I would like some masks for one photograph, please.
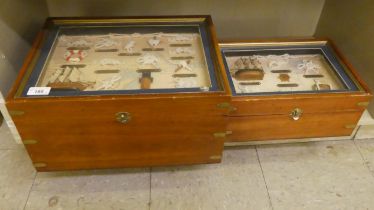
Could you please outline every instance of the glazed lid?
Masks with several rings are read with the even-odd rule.
[[[112,18],[105,19],[93,18],[85,19],[63,18],[50,18],[38,42],[37,51],[41,53],[32,54],[32,62],[28,64],[27,71],[24,77],[19,79],[17,90],[17,95],[12,91],[17,97],[32,97],[98,95],[149,94],[174,94],[183,93],[187,94],[210,93],[226,94],[229,88],[224,74],[220,69],[217,43],[212,22],[209,16],[176,17]],[[150,83],[146,85],[142,84],[144,76],[151,78]]]
[[[364,91],[362,87],[352,75],[350,70],[341,60],[334,50],[326,41],[314,40],[278,41],[273,42],[269,41],[243,42],[226,42],[220,43],[220,48],[224,66],[232,91],[233,96],[260,95],[295,94],[330,93],[338,93]]]

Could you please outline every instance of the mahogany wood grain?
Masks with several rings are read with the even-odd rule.
[[[309,113],[302,115],[299,120],[293,120],[289,115],[257,115],[242,117],[229,117],[228,130],[233,131],[226,141],[234,141],[238,142],[242,141],[261,140],[268,140],[296,138],[326,137],[333,136],[349,136],[353,132],[354,127],[347,128],[346,126],[356,125],[362,114],[362,112],[357,111],[355,112],[343,112],[321,113]]]
[[[298,108],[302,109],[304,113],[326,113],[350,111],[364,111],[367,106],[360,106],[359,103],[364,102],[369,102],[372,96],[367,93],[361,92],[356,93],[334,94],[305,94],[301,95],[297,94],[291,95],[282,95],[260,96],[248,96],[232,97],[231,105],[236,108],[235,110],[230,112],[228,116],[264,115],[289,114],[293,109]]]
[[[7,104],[9,110],[21,110],[25,113],[20,116],[12,116],[23,140],[37,140],[37,144],[25,145],[34,163],[40,162],[48,164],[39,170],[55,170],[114,167],[137,167],[159,165],[187,164],[219,162],[223,148],[224,137],[214,137],[214,133],[226,131],[226,123],[224,114],[228,111],[217,107],[218,103],[228,102],[229,98],[222,96],[203,96],[205,97],[182,98],[151,98],[135,99],[117,98],[96,100],[90,97],[83,100],[70,98],[63,100],[43,99],[33,100],[15,100]],[[116,112],[129,112],[132,118],[126,125],[116,121]]]

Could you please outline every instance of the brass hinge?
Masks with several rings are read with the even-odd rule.
[[[19,116],[24,115],[25,112],[23,111],[15,110],[11,111],[13,110],[10,110],[8,111],[11,116]]]
[[[345,125],[345,128],[348,129],[352,129],[356,128],[356,125],[355,124],[351,124],[349,125]]]
[[[218,132],[213,134],[215,138],[224,138],[228,135],[231,135],[232,133],[232,131],[226,131],[224,132]]]
[[[23,140],[23,144],[28,145],[36,144],[39,142],[37,140],[31,139],[26,139],[28,140]]]
[[[237,109],[237,108],[232,106],[230,103],[226,102],[222,103],[217,104],[217,107],[223,109],[229,109],[229,111],[236,111]]]
[[[226,135],[231,135],[232,133],[232,131],[226,131]]]
[[[225,108],[230,108],[231,107],[230,103],[226,102],[222,103],[217,104],[217,107],[220,108],[224,109]]]
[[[38,168],[45,167],[48,165],[45,163],[35,163],[33,164],[35,168]]]
[[[367,107],[369,104],[369,102],[361,102],[357,103],[357,106]]]
[[[214,155],[216,156],[210,156],[209,159],[214,160],[220,160],[222,156],[218,155]]]

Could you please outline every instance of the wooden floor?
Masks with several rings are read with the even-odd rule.
[[[131,209],[139,210],[146,209],[174,210],[181,209],[191,210],[206,209],[227,209],[244,210],[281,209],[287,210],[295,209],[374,209],[374,139],[366,139],[374,137],[374,126],[361,127],[355,136],[355,140],[323,141],[317,142],[230,147],[225,149],[223,163],[212,165],[184,166],[180,167],[113,170],[106,170],[47,173],[36,173],[32,166],[30,161],[22,146],[15,144],[7,127],[3,125],[0,129],[0,210],[23,209],[33,210],[52,209],[82,210]]]

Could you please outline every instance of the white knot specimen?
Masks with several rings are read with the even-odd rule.
[[[180,60],[182,61],[178,61],[180,62],[176,64],[177,66],[176,70],[174,71],[176,72],[181,71],[179,70],[185,69],[189,71],[193,71],[191,67],[188,65],[192,62],[189,60]]]
[[[108,79],[101,81],[99,82],[102,84],[95,89],[99,90],[108,90],[113,89],[115,84],[120,81],[122,77],[120,75],[116,75]]]
[[[137,62],[143,65],[152,65],[157,68],[159,67],[158,62],[159,64],[159,59],[154,55],[150,54],[146,54],[141,57],[137,59]]]
[[[100,65],[104,66],[107,65],[119,65],[120,63],[121,62],[115,59],[107,58],[102,59],[100,61]]]
[[[192,41],[193,39],[192,35],[184,35],[178,34],[180,35],[175,35],[175,36],[169,39],[169,41],[182,42],[188,41]]]
[[[142,36],[140,33],[134,33],[130,35],[132,36],[130,37],[138,38]]]
[[[86,47],[90,45],[90,42],[89,42],[85,40],[78,40],[76,41],[70,42],[68,45],[72,47]]]
[[[196,79],[192,78],[175,78],[174,83],[175,81],[175,87],[178,88],[190,88],[197,87],[197,84]]]
[[[77,63],[81,61],[82,59],[83,61],[83,58],[87,56],[87,52],[82,50],[69,50],[64,53],[64,59],[69,62],[73,63]]]
[[[148,44],[152,47],[155,47],[159,45],[161,41],[158,39],[157,38],[155,35],[154,37],[148,40]]]
[[[126,52],[131,53],[133,52],[133,49],[135,45],[135,41],[131,40],[127,43],[126,44],[124,47],[124,50],[126,50]]]
[[[192,54],[192,52],[193,52],[191,48],[183,47],[178,47],[177,49],[176,47],[175,53],[178,54]]]
[[[268,66],[271,69],[276,69],[288,64],[289,62],[290,56],[289,54],[286,54],[278,56],[276,55],[270,55],[266,57],[270,60]]]
[[[95,48],[98,49],[104,48],[107,47],[112,47],[118,44],[117,43],[117,42],[109,38],[104,38],[100,39],[95,45]]]
[[[297,66],[297,67],[299,70],[303,70],[305,74],[319,74],[320,65],[316,64],[309,60],[303,60],[301,64],[300,62]]]

